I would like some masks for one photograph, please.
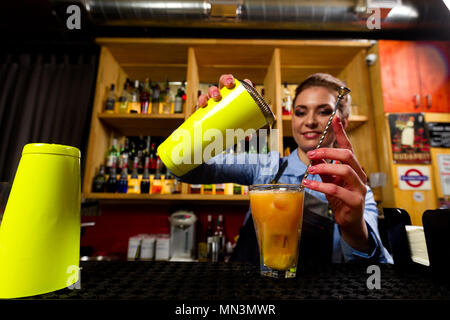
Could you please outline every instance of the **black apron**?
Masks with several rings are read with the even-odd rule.
[[[299,258],[298,265],[307,264],[318,264],[322,265],[331,263],[332,255],[334,222],[332,212],[327,203],[323,202],[306,192],[305,193],[303,219],[300,244]],[[259,250],[254,226],[252,217],[250,216],[245,224],[240,230],[239,238],[230,260],[231,261],[259,264]]]

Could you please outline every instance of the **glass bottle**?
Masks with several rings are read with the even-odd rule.
[[[170,96],[170,89],[169,84],[167,79],[166,81],[166,85],[164,90],[162,90],[160,98],[160,101],[162,105],[162,113],[165,114],[170,114],[171,109]]]
[[[92,192],[105,192],[105,185],[106,181],[105,172],[105,166],[101,164],[98,172],[94,178],[93,180],[92,187]]]
[[[149,157],[150,158],[149,160],[150,174],[156,174],[157,161],[156,154],[156,148],[155,143],[152,143],[151,145]]]
[[[155,176],[153,180],[153,182],[151,186],[151,193],[154,194],[160,194],[162,188],[161,175],[159,162],[161,162],[161,161],[158,155],[157,158],[157,164]]]
[[[117,183],[116,164],[116,160],[113,160],[112,167],[111,165],[110,173],[108,179],[106,183],[106,192],[110,193],[114,193],[117,192]]]
[[[123,166],[121,172],[119,181],[117,183],[117,192],[120,193],[127,193],[128,189],[128,173],[126,164],[123,164]]]
[[[115,101],[116,99],[114,89],[115,91],[115,85],[113,84],[111,84],[110,89],[106,98],[105,108],[105,112],[108,113],[114,113],[115,111]]]
[[[288,88],[287,82],[285,82],[284,85],[283,93],[282,98],[282,114],[285,115],[291,115],[292,113],[292,98],[290,94],[290,92]]]
[[[151,83],[148,78],[145,80],[143,88],[141,92],[140,98],[141,114],[147,114],[149,113],[149,109],[150,101],[152,95],[151,90]]]
[[[141,193],[140,192],[140,186],[138,174],[138,163],[139,159],[138,157],[134,157],[134,161],[133,170],[130,178],[128,182],[128,193],[135,194]]]
[[[147,156],[145,159],[144,171],[141,182],[140,186],[140,190],[141,194],[148,194],[150,190],[149,170],[149,159]]]
[[[181,113],[183,112],[183,108],[184,102],[186,99],[186,95],[184,85],[185,87],[185,82],[183,81],[181,86],[178,88],[177,93],[175,97],[174,106],[174,113]]]
[[[132,113],[140,113],[139,88],[139,80],[135,80],[134,87],[134,88],[132,91],[129,103],[129,112]]]
[[[118,100],[117,105],[117,109],[118,113],[128,113],[129,111],[128,106],[129,96],[128,89],[128,84],[129,83],[125,82],[122,92]]]
[[[160,95],[160,87],[158,83],[156,83],[152,90],[152,109],[151,113],[154,114],[159,114]]]
[[[107,154],[106,159],[106,173],[109,174],[114,160],[117,163],[119,157],[119,153],[117,149],[117,139],[115,138],[113,138],[112,146],[111,147]]]

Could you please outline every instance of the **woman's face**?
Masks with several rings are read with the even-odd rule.
[[[306,89],[299,94],[294,102],[294,107],[292,119],[292,130],[294,139],[301,150],[305,152],[315,149],[330,117],[333,111],[336,100],[336,96],[333,91],[323,87],[311,87]],[[335,137],[333,130],[330,127],[321,147],[332,147]],[[345,128],[345,121],[341,115],[341,120]]]

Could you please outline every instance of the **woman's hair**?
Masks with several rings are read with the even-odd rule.
[[[299,84],[295,91],[295,96],[293,101],[295,101],[298,95],[303,91],[309,88],[314,87],[323,87],[333,91],[337,93],[340,86],[346,86],[345,82],[329,74],[323,73],[316,73],[307,77],[303,82]],[[342,114],[344,118],[348,117],[350,112],[350,106],[351,100],[350,95],[346,95],[341,101],[338,107]]]

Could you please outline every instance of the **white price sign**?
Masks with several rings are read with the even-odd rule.
[[[439,175],[441,183],[441,187],[443,195],[445,196],[449,196],[450,194],[450,154],[438,154],[437,157],[438,166],[439,170]]]

